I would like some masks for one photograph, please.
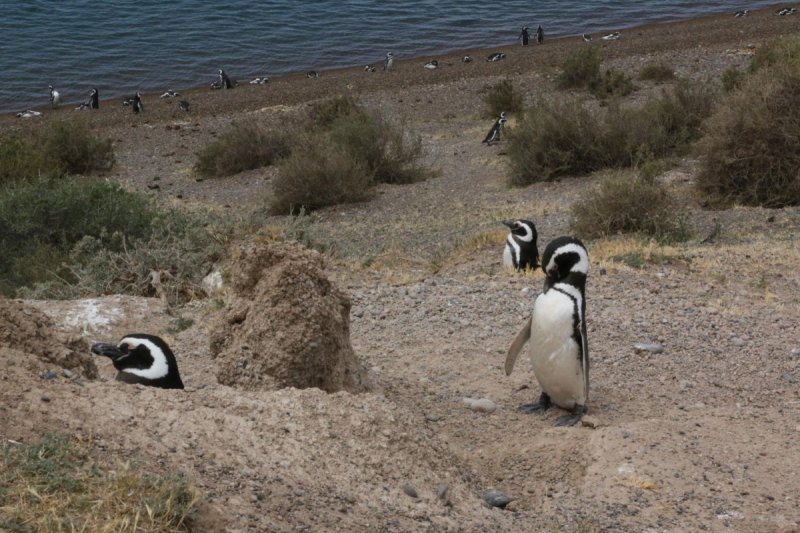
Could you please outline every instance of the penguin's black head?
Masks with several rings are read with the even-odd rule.
[[[529,28],[526,26],[525,25],[522,29],[523,31],[527,31]]]
[[[51,85],[49,85],[49,90],[52,91],[54,90],[54,87]]]
[[[179,375],[176,359],[166,342],[156,336],[144,334],[131,334],[126,336],[117,344],[94,344],[91,349],[92,353],[110,358],[115,368],[120,371],[120,376],[125,375],[124,381],[135,382],[166,388],[184,388]]]
[[[554,283],[564,279],[572,273],[577,273],[585,276],[588,274],[589,264],[588,252],[582,242],[578,238],[564,236],[555,239],[548,244],[543,255],[542,262],[542,268],[547,278],[547,282]]]
[[[532,221],[520,219],[503,220],[503,224],[509,227],[511,231],[511,233],[518,237],[519,240],[525,242],[532,242],[535,246],[537,239],[537,233],[535,225]]]
[[[97,94],[97,92],[98,92],[96,88],[93,88],[91,92],[92,95]]]

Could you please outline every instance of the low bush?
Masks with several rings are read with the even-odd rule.
[[[660,62],[655,63],[649,63],[643,67],[638,76],[638,79],[646,81],[663,82],[670,81],[675,79],[674,68],[671,66]]]
[[[343,117],[349,116],[362,110],[361,106],[356,99],[348,95],[338,95],[317,103],[312,107],[310,115],[311,121],[313,125],[324,129],[329,129],[335,121]]]
[[[710,85],[682,82],[650,99],[641,107],[625,108],[613,103],[604,111],[595,111],[572,99],[560,100],[535,106],[508,135],[509,141],[508,151],[509,181],[511,186],[524,186],[540,181],[548,181],[564,175],[582,175],[608,168],[636,166],[650,160],[685,151],[693,141],[699,137],[703,120],[713,112],[716,94]]]
[[[204,147],[197,155],[197,160],[194,166],[195,171],[202,176],[210,178],[229,176],[245,171],[272,165],[279,159],[288,155],[290,151],[290,135],[283,130],[275,130],[267,128],[264,124],[253,119],[249,119],[241,122],[236,122],[216,139]]]
[[[728,96],[708,122],[706,135],[698,151],[704,158],[696,183],[710,205],[722,207],[738,204],[769,207],[800,205],[800,105],[800,70],[780,65],[775,67],[762,69],[747,78],[740,89]]]
[[[592,238],[620,233],[640,233],[654,238],[663,243],[683,241],[689,237],[685,221],[675,215],[675,203],[666,188],[659,182],[644,178],[634,171],[621,171],[612,173],[603,178],[597,186],[584,192],[571,209],[573,219],[570,225],[572,231],[582,237]]]
[[[633,88],[632,80],[622,72],[614,69],[609,69],[602,75],[600,71],[601,59],[596,49],[592,47],[571,53],[564,62],[561,73],[556,80],[556,85],[562,89],[582,88],[586,89],[599,98],[605,98],[611,96],[624,96],[632,92]]]
[[[423,152],[422,139],[411,132],[401,124],[392,123],[379,113],[362,110],[339,119],[332,124],[329,136],[333,143],[349,154],[353,159],[364,161],[369,172],[378,182],[394,184],[412,183],[421,180],[425,175],[418,162]]]
[[[278,216],[297,213],[303,208],[309,211],[332,205],[364,201],[369,198],[374,179],[365,161],[332,143],[322,134],[308,133],[297,138],[291,156],[281,162],[278,175],[273,181],[273,198],[270,204],[270,211]]]
[[[745,73],[734,67],[730,67],[724,71],[721,77],[722,88],[725,93],[729,93],[740,87],[743,81]]]
[[[8,181],[40,176],[54,178],[69,174],[86,174],[110,169],[114,163],[114,155],[111,141],[93,135],[86,122],[78,119],[51,122],[28,134],[14,133],[0,138],[0,183]]]
[[[789,68],[796,68],[800,67],[800,41],[788,41],[780,38],[771,41],[757,48],[754,56],[749,66],[749,72],[755,73],[763,69],[778,65],[782,65]]]
[[[497,118],[501,112],[512,113],[516,113],[522,111],[524,102],[522,94],[513,88],[513,82],[509,80],[504,80],[485,90],[481,96],[485,106],[484,116],[487,118]]]

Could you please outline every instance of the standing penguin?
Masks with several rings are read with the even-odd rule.
[[[116,377],[117,381],[133,384],[139,384],[168,389],[184,389],[179,373],[176,358],[166,343],[160,337],[144,334],[128,334],[117,345],[111,344],[94,344],[91,349],[92,353],[110,358],[114,366],[119,372]]]
[[[50,98],[51,108],[55,108],[61,105],[61,99],[60,95],[56,89],[51,85],[49,86],[50,94]]]
[[[501,112],[500,116],[489,131],[486,137],[482,142],[490,146],[495,142],[497,142],[500,140],[501,132],[504,128],[506,121],[505,116],[505,112]]]
[[[91,93],[90,98],[87,102],[81,104],[75,109],[82,110],[87,108],[92,109],[99,109],[99,94],[97,89],[93,88]]]
[[[388,52],[383,64],[384,66],[383,70],[386,71],[390,71],[392,70],[393,62],[393,54],[392,52]]]
[[[589,265],[588,253],[581,241],[573,237],[559,237],[548,244],[542,259],[542,267],[545,273],[544,291],[536,297],[532,315],[509,348],[505,364],[506,374],[510,376],[519,353],[527,341],[531,340],[531,360],[535,376],[541,387],[542,393],[537,403],[523,405],[518,409],[527,414],[544,412],[553,404],[571,413],[557,419],[556,426],[571,426],[577,423],[586,411],[589,387],[589,360],[586,318],[585,289]]]
[[[133,114],[137,114],[144,111],[144,109],[140,94],[141,93],[137,92],[134,97],[132,102]]]
[[[538,25],[537,32],[537,41],[539,45],[543,44],[544,38],[544,34],[543,29],[541,25]]]
[[[503,263],[506,268],[512,268],[517,271],[531,269],[535,269],[539,267],[539,256],[537,244],[537,232],[533,222],[526,220],[506,220],[502,223],[509,227],[511,231],[506,240],[506,244],[503,255]]]
[[[529,42],[529,37],[528,26],[523,26],[522,30],[520,35],[517,40],[522,42],[522,46],[528,46]]]
[[[232,89],[233,87],[231,81],[224,71],[225,70],[219,69],[219,84],[223,90],[228,89]]]

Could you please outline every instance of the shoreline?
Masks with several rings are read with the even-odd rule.
[[[779,3],[750,13],[747,18],[735,19],[731,13],[642,25],[622,26],[593,33],[594,42],[590,46],[601,46],[604,61],[622,56],[659,53],[666,50],[700,46],[714,47],[720,45],[720,41],[716,39],[720,21],[735,23],[740,33],[753,40],[764,40],[765,36],[771,38],[785,31],[800,32],[800,24],[791,22],[799,17],[775,17],[772,12]],[[402,76],[401,83],[404,88],[409,84],[440,83],[459,79],[491,76],[506,73],[514,69],[558,66],[567,53],[586,45],[579,36],[563,36],[547,39],[542,46],[533,43],[525,49],[516,43],[487,48],[471,48],[395,60],[395,71],[390,77],[395,78]],[[378,71],[374,73],[364,73],[364,65],[337,67],[318,71],[320,80],[307,80],[305,72],[294,72],[272,77],[266,86],[253,85],[252,90],[263,91],[289,83],[315,83],[352,75],[351,84],[358,83],[356,90],[347,86],[348,91],[358,92],[386,88],[387,83],[380,83],[380,78],[386,76],[379,61],[374,64]],[[208,84],[175,89],[166,87],[159,92],[143,93],[143,98],[152,102],[168,89],[178,91],[182,98],[218,93],[208,88],[214,79],[210,77]],[[432,72],[413,72],[407,66],[414,64],[421,64],[435,58],[445,67]],[[286,105],[321,98],[303,87],[296,96],[312,93],[310,98],[288,96],[287,102],[272,103]],[[250,76],[243,77],[233,74],[240,84],[233,93],[248,92]],[[502,62],[487,64],[485,57],[494,52],[506,53],[509,57]],[[608,42],[600,41],[600,36],[619,30],[623,35],[619,41]],[[677,45],[670,39],[658,38],[659,29],[667,36],[685,33],[686,37]],[[110,105],[119,104],[129,96],[101,99],[101,109]],[[18,120],[15,116],[20,110],[0,113],[0,127],[4,118],[9,117]],[[46,105],[28,108],[52,115],[53,111]],[[73,111],[80,101],[62,104],[57,113],[66,108]],[[472,55],[472,63],[459,64],[464,55]],[[765,16],[774,27],[765,29]],[[339,86],[329,95],[344,91]],[[704,29],[715,30],[709,34]]]

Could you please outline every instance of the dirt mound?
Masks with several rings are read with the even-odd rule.
[[[359,392],[367,389],[365,372],[359,363],[350,343],[350,299],[329,281],[324,272],[324,262],[321,255],[294,243],[249,244],[234,261],[230,273],[233,296],[228,307],[213,329],[211,335],[211,352],[217,360],[217,377],[220,383],[247,389],[274,390],[287,387],[304,388],[316,387],[327,392]]]
[[[21,302],[0,298],[0,350],[9,349],[36,355],[40,359],[92,379],[98,377],[98,372],[89,350],[89,345],[79,335],[69,335],[55,330],[52,320],[40,311]]]

